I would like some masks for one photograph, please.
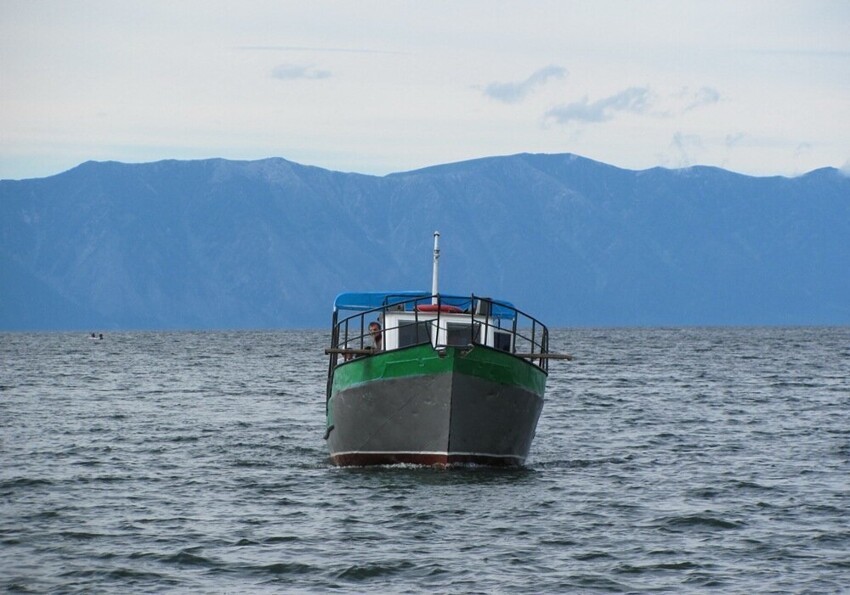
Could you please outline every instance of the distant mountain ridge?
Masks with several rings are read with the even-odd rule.
[[[429,289],[432,231],[442,231],[441,290],[505,298],[553,326],[680,325],[850,325],[850,178],[829,167],[795,178],[747,176],[709,167],[629,171],[573,155],[521,154],[440,165],[381,177],[331,171],[274,158],[255,161],[204,160],[145,163],[88,162],[50,178],[0,182],[0,329],[196,329],[324,327],[329,321],[332,298],[342,290]]]

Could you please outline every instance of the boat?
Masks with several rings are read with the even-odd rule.
[[[548,327],[507,301],[474,295],[445,295],[438,292],[439,232],[435,232],[431,291],[346,292],[337,296],[334,302],[330,347],[324,351],[329,357],[326,398],[326,438],[332,464],[340,466],[359,466],[405,464],[436,466],[462,465],[521,466],[525,464],[541,413],[550,359],[570,359],[570,355],[550,353]]]

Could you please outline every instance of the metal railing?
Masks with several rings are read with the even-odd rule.
[[[382,352],[374,344],[368,325],[373,321],[381,321],[382,349],[387,333],[401,333],[401,325],[388,328],[384,326],[389,312],[411,314],[415,325],[416,341],[397,347],[401,349],[416,344],[432,343],[437,348],[485,345],[491,333],[509,337],[509,341],[491,347],[524,359],[544,371],[548,373],[549,349],[549,330],[543,323],[509,304],[485,297],[428,295],[414,297],[400,296],[396,299],[389,295],[382,306],[359,312],[338,320],[339,312],[334,312],[330,348],[325,351],[330,356],[328,376],[328,395],[330,391],[334,369],[350,360]],[[444,323],[449,316],[452,323],[468,319],[468,342],[458,341],[448,342],[448,326]],[[420,338],[419,330],[423,328],[430,329]],[[432,335],[430,328],[436,328],[437,338]],[[411,324],[408,317],[405,324]],[[419,326],[422,322],[429,326]]]

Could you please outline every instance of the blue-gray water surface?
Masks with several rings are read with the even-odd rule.
[[[323,437],[327,333],[317,331],[190,333],[107,333],[103,340],[90,340],[87,333],[2,334],[0,349],[0,590],[27,592],[483,592],[627,592],[814,593],[850,591],[850,328],[796,328],[792,329],[686,329],[566,330],[553,332],[552,347],[575,354],[575,362],[552,362],[546,400],[527,468],[507,471],[476,467],[442,469],[407,467],[340,469],[329,465]]]

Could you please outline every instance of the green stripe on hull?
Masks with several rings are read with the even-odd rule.
[[[331,395],[356,385],[374,381],[413,376],[444,374],[454,372],[510,386],[518,386],[543,397],[547,374],[523,359],[487,347],[477,346],[470,348],[447,347],[442,357],[429,343],[403,349],[385,352],[351,361],[336,368],[334,372]]]

